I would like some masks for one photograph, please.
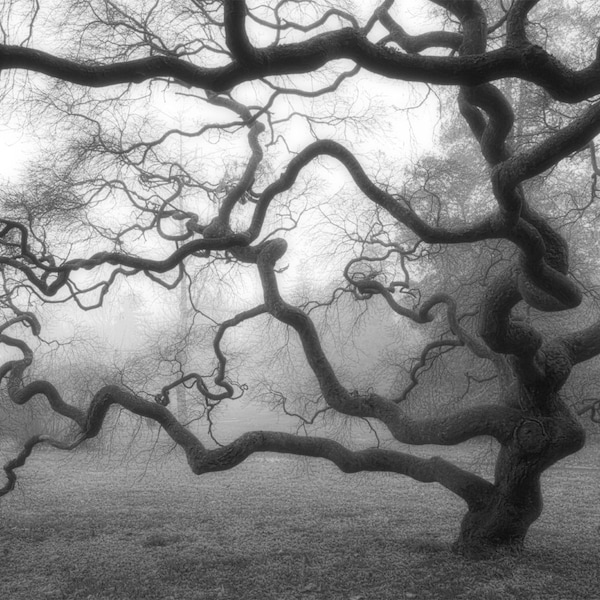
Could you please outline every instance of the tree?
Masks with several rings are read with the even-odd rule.
[[[34,127],[47,151],[34,176],[2,194],[6,213],[2,220],[3,319],[0,342],[18,353],[0,367],[11,400],[22,405],[41,394],[54,411],[74,422],[78,433],[67,441],[36,434],[4,468],[7,478],[2,494],[13,489],[17,473],[35,446],[44,442],[69,450],[98,434],[111,404],[157,422],[184,451],[193,474],[233,468],[255,452],[280,452],[327,459],[346,472],[387,471],[444,486],[467,503],[455,549],[472,554],[519,548],[542,509],[540,477],[546,469],[584,446],[584,428],[565,398],[564,387],[576,366],[600,355],[600,320],[593,299],[594,273],[578,273],[599,259],[594,251],[572,267],[564,230],[578,254],[578,240],[595,240],[597,165],[592,151],[592,187],[562,179],[568,188],[547,202],[547,179],[572,167],[578,178],[600,128],[600,56],[595,51],[594,28],[579,24],[599,19],[598,11],[577,2],[553,3],[552,11],[535,0],[430,0],[425,31],[411,36],[404,28],[407,14],[391,0],[355,9],[343,1],[250,3],[242,0],[146,2],[88,1],[62,4],[47,15],[37,3],[5,2],[0,64],[5,88],[2,102]],[[33,299],[74,303],[83,310],[100,307],[117,278],[141,279],[178,297],[177,285],[186,277],[191,288],[222,288],[239,298],[222,304],[239,312],[215,319],[214,367],[179,373],[150,400],[116,384],[99,388],[85,409],[65,400],[50,380],[25,380],[42,327]],[[297,396],[305,425],[326,412],[384,427],[397,443],[449,446],[483,436],[499,442],[493,482],[437,457],[424,459],[388,446],[357,449],[326,437],[254,430],[223,446],[210,447],[168,411],[169,394],[180,386],[192,388],[209,413],[222,402],[241,396],[249,387],[235,376],[224,344],[235,328],[255,319],[271,319],[261,331],[297,345],[318,387],[313,397]],[[361,308],[385,308],[399,346],[410,343],[405,321],[425,332],[425,349],[411,376],[414,384],[432,353],[467,352],[475,356],[479,380],[496,384],[447,408],[443,384],[434,396],[441,408],[431,415],[417,416],[406,406],[407,393],[393,392],[397,369],[370,382],[339,370],[332,342],[320,336],[318,311],[343,299]],[[426,95],[442,88],[457,90],[457,107],[481,158],[471,164],[478,185],[464,185],[470,196],[461,198],[461,182],[448,179],[458,166],[441,150],[411,182],[403,165],[400,96]],[[302,254],[313,259],[315,300],[292,305],[279,286],[295,284],[289,273]],[[542,102],[528,105],[528,121],[516,122],[510,98],[523,87],[536,90]],[[572,39],[578,53],[554,50],[556,28],[563,14],[579,14],[561,40]],[[598,402],[587,398],[578,416],[598,416]],[[211,318],[190,292],[197,318]],[[442,111],[453,114],[445,93],[439,95]],[[456,277],[445,271],[459,260]]]

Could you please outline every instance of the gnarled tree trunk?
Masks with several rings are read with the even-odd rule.
[[[543,503],[540,478],[545,470],[563,458],[580,450],[585,443],[585,431],[556,392],[547,400],[547,406],[553,408],[550,415],[538,414],[523,418],[514,429],[512,439],[502,445],[496,460],[494,490],[482,496],[480,503],[470,508],[462,522],[459,537],[454,546],[457,551],[475,557],[485,557],[491,553],[521,550],[530,526],[535,522],[542,512]],[[538,394],[548,393],[542,386],[537,390],[523,385],[523,393],[529,398]]]

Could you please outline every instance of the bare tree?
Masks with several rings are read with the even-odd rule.
[[[597,310],[588,310],[575,326],[537,327],[532,315],[574,311],[593,288],[570,268],[568,244],[559,231],[570,211],[542,201],[544,175],[593,150],[591,198],[565,197],[585,231],[597,216],[595,138],[600,130],[600,60],[587,21],[598,20],[598,9],[559,3],[549,12],[535,0],[429,0],[431,28],[416,35],[407,34],[404,11],[391,0],[355,11],[336,1],[247,3],[242,0],[129,2],[88,0],[63,4],[48,16],[36,1],[4,3],[0,54],[5,106],[21,113],[49,143],[45,165],[32,184],[4,192],[0,261],[4,282],[0,342],[19,354],[0,368],[11,400],[21,405],[41,394],[53,410],[76,423],[79,433],[69,441],[36,434],[4,468],[7,478],[2,494],[14,488],[16,471],[40,442],[69,449],[98,434],[111,404],[156,421],[185,452],[193,474],[233,468],[255,452],[280,452],[328,459],[345,472],[386,471],[441,484],[468,504],[455,548],[470,553],[521,547],[529,528],[542,512],[541,473],[584,445],[584,429],[561,391],[575,366],[600,355],[600,321]],[[221,286],[239,296],[240,312],[215,319],[215,364],[167,380],[153,402],[115,384],[100,388],[83,410],[79,402],[66,402],[51,381],[23,379],[34,358],[32,347],[43,328],[31,300],[74,302],[83,310],[100,306],[118,277],[142,278],[178,296],[177,286],[184,276],[202,286]],[[181,385],[193,388],[208,410],[247,391],[231,376],[223,341],[238,325],[269,315],[294,333],[319,387],[318,399],[304,399],[307,423],[324,411],[380,424],[401,444],[450,446],[478,437],[494,438],[499,445],[493,482],[438,457],[423,459],[388,446],[356,450],[329,438],[264,431],[248,432],[225,446],[210,448],[168,410],[169,394]],[[484,402],[417,418],[404,406],[407,394],[357,386],[339,370],[313,319],[319,308],[349,296],[361,306],[387,306],[389,314],[427,330],[438,313],[442,336],[428,339],[419,365],[433,352],[469,351],[496,382]],[[423,95],[444,86],[458,90],[457,107],[481,156],[475,210],[435,186],[401,181],[398,97],[412,92],[404,82],[420,83]],[[316,249],[328,264],[317,263],[316,283],[337,270],[337,279],[317,301],[292,306],[279,289],[288,257]],[[457,245],[470,245],[460,275],[479,282],[467,302],[450,277],[436,277],[428,261]],[[505,79],[513,88],[521,81],[540,93],[537,130],[516,125]],[[568,31],[578,50],[572,55],[554,49],[559,8],[584,15]],[[597,416],[597,401],[586,400],[579,416]],[[180,114],[171,123],[166,105],[178,102]],[[258,275],[262,298],[254,302],[254,277]],[[364,103],[369,86],[382,92]],[[401,329],[396,343],[405,344],[408,333]],[[410,372],[414,384],[420,378],[418,365]],[[339,181],[346,181],[347,194],[339,194]],[[434,175],[445,161],[429,164]],[[441,405],[448,390],[436,391]]]

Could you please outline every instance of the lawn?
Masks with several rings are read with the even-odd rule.
[[[492,561],[468,562],[449,551],[464,510],[463,503],[438,486],[419,484],[398,476],[372,474],[344,475],[323,462],[269,455],[255,456],[233,471],[194,477],[177,451],[166,454],[161,448],[138,454],[63,453],[49,450],[37,451],[21,471],[18,490],[0,500],[0,598],[10,600],[103,600],[298,599],[391,600],[437,598],[449,599],[600,600],[600,447],[588,449],[548,472],[544,480],[546,506],[542,518],[533,526],[524,555]],[[484,448],[472,445],[455,451],[458,462],[470,461],[485,472],[489,456]]]

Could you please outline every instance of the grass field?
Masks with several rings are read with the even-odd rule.
[[[0,598],[8,600],[102,600],[299,599],[390,600],[440,598],[447,599],[600,600],[600,448],[595,447],[551,470],[544,479],[546,511],[532,529],[524,555],[492,561],[468,562],[449,551],[464,510],[463,503],[436,485],[422,485],[397,476],[373,474],[345,476],[323,462],[267,455],[253,457],[234,471],[194,477],[178,452],[118,456],[79,452],[68,456],[57,451],[38,451],[20,472],[20,485],[13,494],[0,500]],[[461,449],[455,451],[458,462],[472,460],[484,471],[489,457],[479,448],[472,459]]]

